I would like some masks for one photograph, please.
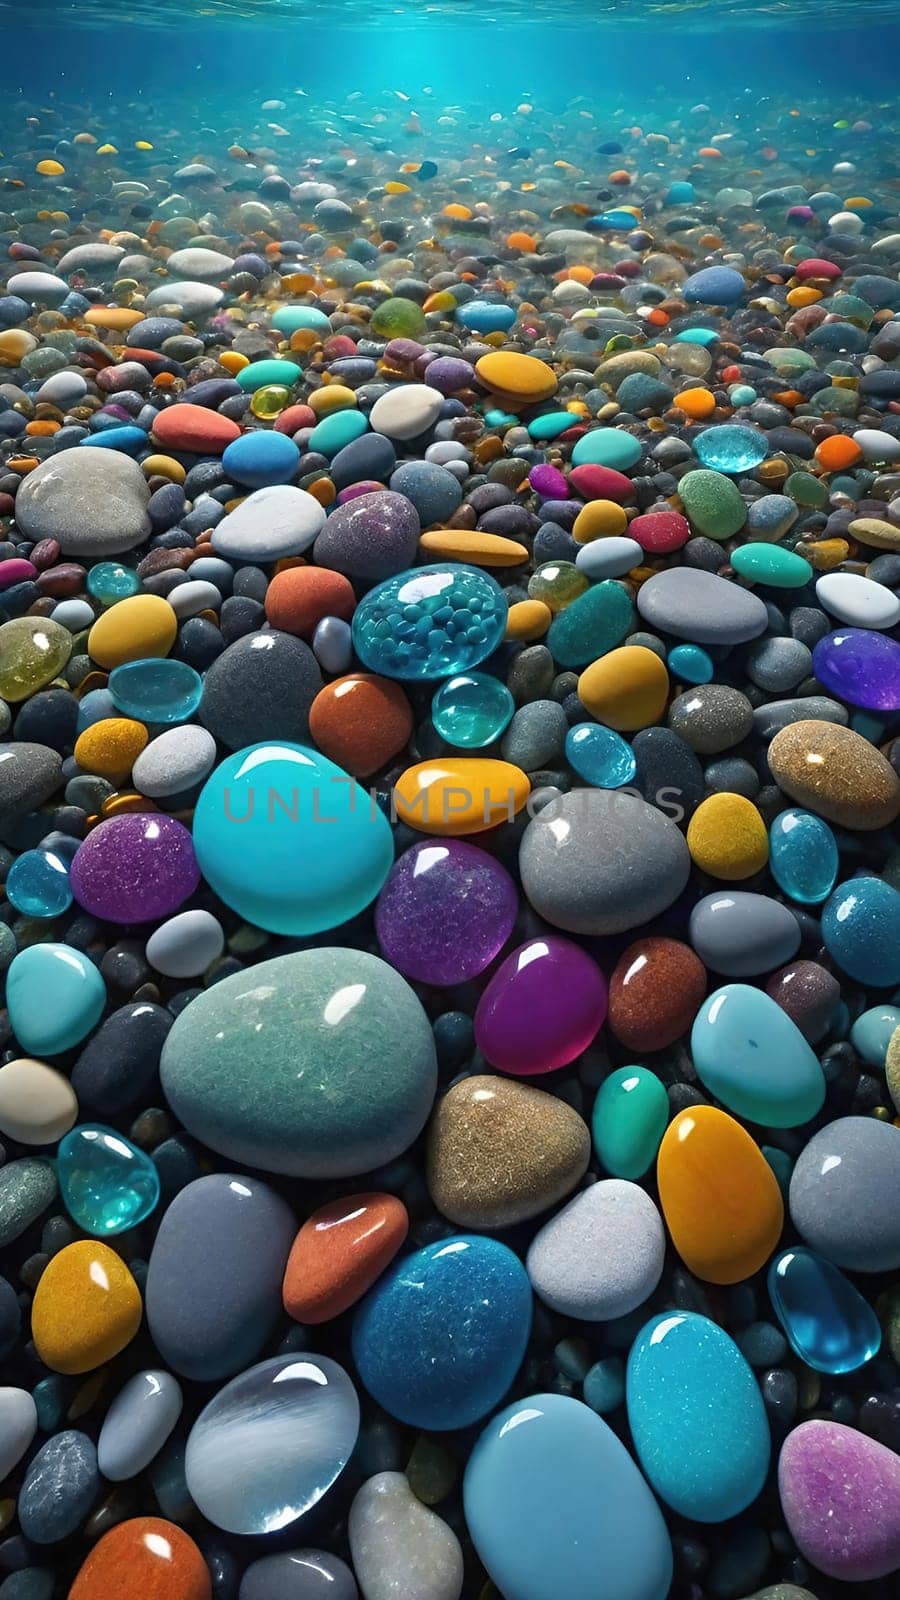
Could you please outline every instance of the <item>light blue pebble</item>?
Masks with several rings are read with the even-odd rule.
[[[300,457],[299,448],[288,435],[274,431],[252,430],[242,435],[227,446],[222,456],[222,466],[227,475],[238,483],[256,489],[289,482],[295,476]]]
[[[735,269],[719,265],[702,269],[688,278],[681,289],[682,296],[690,304],[697,304],[731,306],[737,303],[747,289],[743,275]]]
[[[39,943],[22,950],[15,958],[8,971],[6,994],[10,1023],[23,1051],[38,1057],[57,1055],[79,1044],[100,1021],[106,1000],[106,986],[98,968],[80,951],[66,944]],[[53,1004],[48,1005],[48,996],[52,996]]]
[[[290,360],[273,358],[254,362],[239,371],[236,376],[236,381],[245,393],[253,393],[260,388],[271,385],[293,387],[302,377],[302,369]]]
[[[580,420],[570,411],[553,411],[532,419],[528,424],[528,433],[531,438],[537,440],[545,439],[551,440],[575,425]]]
[[[624,471],[638,463],[642,453],[642,447],[638,439],[623,430],[602,427],[581,436],[575,444],[572,455],[572,465],[597,464]]]
[[[881,1004],[864,1011],[853,1024],[850,1033],[850,1041],[855,1051],[868,1064],[884,1070],[887,1050],[892,1034],[900,1025],[900,1008],[889,1004]]]
[[[76,598],[69,598],[61,601],[56,605],[51,615],[52,620],[74,634],[90,627],[95,619],[95,613],[86,601]]]
[[[135,570],[114,561],[96,563],[87,573],[86,586],[89,593],[106,605],[110,605],[120,599],[127,598],[139,592],[142,584]]]
[[[76,735],[96,723],[119,714],[110,689],[106,687],[90,691],[79,702],[76,724]]]
[[[26,916],[38,918],[54,918],[62,914],[72,903],[73,897],[69,881],[69,864],[60,854],[33,848],[20,854],[9,868],[6,881],[6,896],[13,908]]]
[[[695,438],[693,446],[695,454],[703,467],[726,473],[737,474],[751,470],[762,462],[770,451],[765,434],[757,428],[739,424],[722,424],[706,429]]]
[[[716,342],[719,337],[718,331],[698,327],[683,330],[674,336],[674,342],[680,342],[708,346]]]
[[[821,933],[828,953],[840,968],[859,983],[877,987],[900,984],[900,893],[885,881],[874,877],[856,877],[838,886],[822,910]]]
[[[615,731],[599,724],[584,722],[570,727],[565,740],[565,755],[573,770],[590,786],[604,789],[616,789],[631,783],[636,773],[636,759],[631,746]]]
[[[818,1113],[824,1101],[826,1086],[820,1063],[799,1029],[785,1011],[764,991],[742,983],[730,983],[714,992],[702,1005],[692,1027],[691,1048],[695,1069],[703,1085],[736,1115],[769,1127],[787,1128],[802,1125]]]
[[[797,808],[789,808],[774,819],[769,831],[770,867],[777,884],[790,898],[800,904],[817,905],[827,899],[836,881],[839,865],[839,853],[835,837],[827,822],[814,814]]]
[[[587,229],[595,228],[602,228],[617,231],[633,231],[637,225],[634,215],[623,210],[612,209],[589,218],[585,225]]]
[[[312,642],[313,651],[325,671],[334,676],[342,675],[350,669],[353,652],[351,627],[345,620],[335,617],[325,617],[320,620],[315,629]]]
[[[463,1491],[466,1524],[479,1557],[497,1588],[511,1600],[568,1600],[667,1600],[674,1564],[669,1535],[659,1507],[631,1455],[604,1421],[580,1401],[555,1394],[535,1394],[520,1399],[492,1419],[480,1436],[466,1467]]]
[[[820,1372],[836,1375],[857,1371],[878,1352],[881,1342],[881,1329],[874,1310],[845,1275],[829,1261],[804,1247],[795,1246],[778,1254],[769,1268],[767,1283],[773,1308],[793,1350],[806,1365]]]
[[[750,503],[747,512],[747,530],[756,535],[761,535],[768,539],[780,539],[790,528],[799,516],[799,509],[796,503],[787,496],[776,494],[767,494]]]
[[[640,1463],[657,1494],[679,1514],[699,1523],[719,1523],[749,1507],[764,1487],[772,1448],[769,1427],[760,1391],[751,1368],[730,1336],[709,1318],[692,1312],[664,1312],[646,1324],[632,1347],[627,1366],[627,1408],[632,1437]]]
[[[746,384],[735,384],[728,393],[733,404],[737,406],[749,406],[757,399],[757,390]]]
[[[609,536],[593,539],[579,549],[575,563],[576,567],[593,581],[622,576],[642,564],[644,551],[636,540],[623,536]]]
[[[328,336],[333,330],[330,320],[326,314],[317,308],[308,306],[282,306],[272,316],[272,326],[279,331],[288,335],[302,329],[310,329]]]
[[[101,1426],[97,1447],[99,1468],[103,1476],[112,1482],[123,1482],[135,1477],[154,1459],[174,1428],[182,1409],[183,1400],[181,1386],[169,1372],[157,1369],[138,1372],[127,1381],[112,1401]]]
[[[186,663],[170,658],[147,658],[126,663],[113,669],[110,675],[108,691],[96,691],[92,693],[109,693],[113,708],[105,715],[125,715],[147,723],[174,724],[187,721],[198,708],[202,694],[202,680],[196,670]]]
[[[713,661],[706,651],[696,645],[684,644],[675,647],[668,653],[667,664],[671,675],[682,682],[689,684],[701,684],[711,682],[715,669]]]
[[[330,459],[336,453],[366,432],[369,426],[367,417],[360,411],[352,408],[335,411],[325,417],[314,427],[305,447],[307,451],[318,452]]]
[[[148,435],[142,428],[129,425],[123,425],[97,431],[93,431],[77,442],[80,445],[112,449],[132,455],[136,454],[148,446]]]
[[[675,181],[669,187],[666,194],[664,203],[668,205],[679,205],[690,204],[695,199],[695,192],[694,185],[688,181]]]
[[[486,411],[484,415],[485,424],[493,428],[503,428],[516,425],[520,419],[514,414],[495,407]]]
[[[457,321],[467,328],[480,333],[488,333],[508,330],[515,322],[517,313],[513,307],[506,305],[474,300],[456,309],[455,316]]]

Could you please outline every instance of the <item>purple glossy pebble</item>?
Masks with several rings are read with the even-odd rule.
[[[451,986],[468,981],[484,971],[508,939],[518,913],[518,895],[509,873],[487,851],[455,839],[434,839],[414,845],[399,858],[389,874],[376,906],[375,923],[383,957],[407,978],[438,986]]]
[[[877,712],[891,712],[900,710],[900,643],[880,632],[853,628],[842,628],[825,636],[814,648],[812,662],[814,675],[826,690],[851,705]]]
[[[848,1426],[816,1418],[800,1425],[789,1434],[782,1448],[778,1472],[779,1493],[788,1528],[801,1553],[823,1574],[846,1582],[862,1582],[880,1579],[900,1568],[900,1456],[877,1441]]]
[[[478,1003],[474,1020],[476,1043],[487,1060],[500,1070],[520,1077],[540,1074],[563,1067],[584,1051],[593,1040],[606,1017],[608,992],[605,977],[592,957],[572,940],[550,934],[533,939],[512,952],[493,975]]]
[[[71,888],[79,905],[100,919],[119,924],[142,923],[171,916],[194,892],[201,878],[189,830],[176,819],[162,814],[134,813],[113,817],[98,824],[87,836],[73,859],[70,875]]]

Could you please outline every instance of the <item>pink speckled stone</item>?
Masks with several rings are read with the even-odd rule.
[[[781,1450],[778,1477],[782,1507],[790,1532],[803,1555],[824,1574],[840,1580],[854,1582],[879,1579],[900,1569],[900,1455],[853,1428],[825,1420],[810,1420],[791,1431]]]

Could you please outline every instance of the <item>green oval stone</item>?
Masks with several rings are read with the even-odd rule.
[[[595,1100],[592,1117],[592,1134],[595,1151],[604,1168],[615,1177],[632,1180],[641,1178],[653,1164],[668,1121],[669,1103],[665,1088],[659,1078],[646,1068],[637,1065],[624,1067],[613,1072],[603,1083]]]
[[[746,517],[746,505],[736,485],[722,473],[708,469],[696,469],[687,473],[679,482],[678,491],[685,513],[694,531],[720,541],[731,537],[743,527]]]
[[[775,544],[758,542],[745,544],[733,552],[730,559],[734,570],[751,581],[773,587],[790,589],[804,586],[813,579],[813,569],[809,562],[795,553]]]
[[[397,295],[384,301],[373,312],[370,322],[370,328],[378,337],[389,339],[400,337],[415,338],[424,331],[427,325],[425,316],[420,306],[413,300]]]
[[[51,682],[68,662],[73,649],[73,638],[69,630],[47,618],[24,616],[9,621],[0,626],[0,698],[12,703],[23,701]]]

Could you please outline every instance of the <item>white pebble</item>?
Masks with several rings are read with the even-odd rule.
[[[857,627],[872,629],[887,629],[900,621],[900,599],[886,586],[863,575],[846,572],[833,572],[821,576],[816,583],[816,595],[823,607],[841,622]]]
[[[201,976],[223,952],[225,945],[224,932],[217,918],[204,909],[193,909],[178,914],[164,923],[150,936],[145,948],[145,956],[155,970],[168,977],[187,978]]]
[[[348,1530],[354,1569],[365,1600],[459,1600],[463,1582],[463,1559],[459,1540],[443,1519],[416,1498],[404,1473],[387,1471],[369,1478],[357,1492],[350,1510]]]

